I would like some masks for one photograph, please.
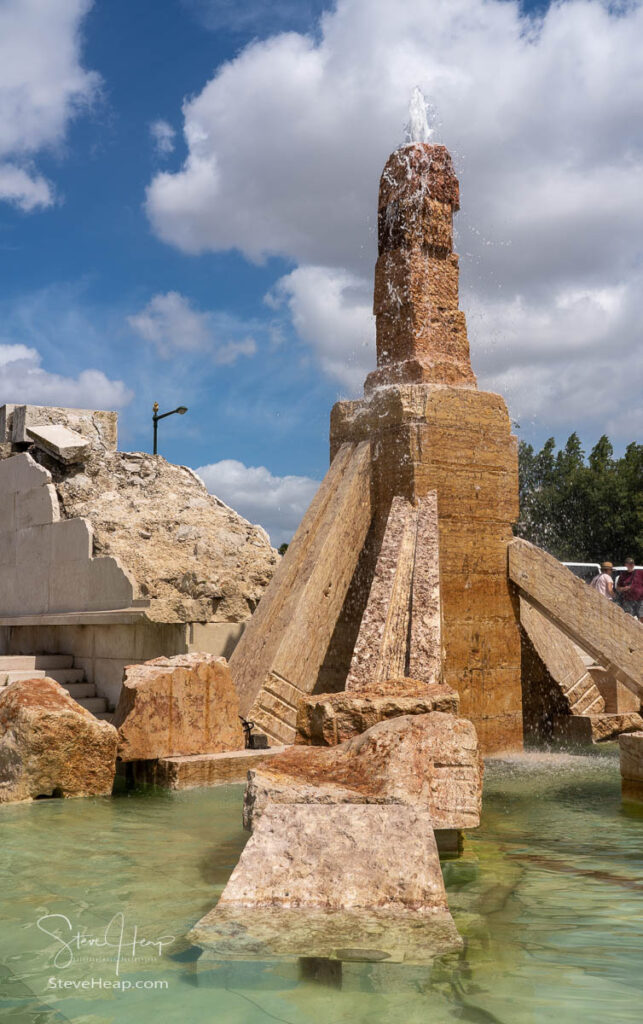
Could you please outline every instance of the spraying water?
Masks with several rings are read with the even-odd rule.
[[[434,130],[429,126],[427,116],[427,106],[424,95],[417,85],[413,90],[409,106],[409,120],[406,126],[406,141],[409,143],[425,143],[430,142]]]

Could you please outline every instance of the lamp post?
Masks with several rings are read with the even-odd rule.
[[[159,406],[157,401],[153,406],[153,454],[157,455],[157,441],[158,421],[176,413],[183,415],[188,411],[187,407],[180,406],[175,409],[165,413],[161,414],[158,413]]]

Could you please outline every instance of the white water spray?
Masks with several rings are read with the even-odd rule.
[[[430,142],[433,130],[429,125],[427,115],[427,106],[424,95],[417,85],[413,90],[409,106],[409,120],[405,129],[406,139],[407,143],[425,143]]]

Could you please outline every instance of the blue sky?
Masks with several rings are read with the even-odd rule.
[[[377,181],[387,154],[400,143],[411,88],[420,85],[429,102],[437,139],[451,148],[463,186],[457,240],[474,367],[482,387],[503,392],[524,438],[537,443],[578,430],[588,447],[606,430],[619,448],[641,436],[640,351],[642,93],[639,68],[643,21],[640,3],[582,0],[520,7],[509,0],[341,0],[330,10],[317,0],[235,3],[218,0],[0,0],[0,377],[0,401],[119,407],[122,448],[149,449],[151,404],[189,405],[189,414],[162,422],[160,450],[171,460],[200,468],[210,488],[281,540],[291,532],[327,466],[328,414],[337,397],[355,397],[375,358],[370,308]]]

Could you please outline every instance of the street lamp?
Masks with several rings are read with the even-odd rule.
[[[157,441],[158,421],[176,413],[183,415],[188,411],[187,407],[180,406],[175,409],[165,413],[161,414],[158,413],[159,406],[157,401],[153,406],[153,454],[157,455]]]

